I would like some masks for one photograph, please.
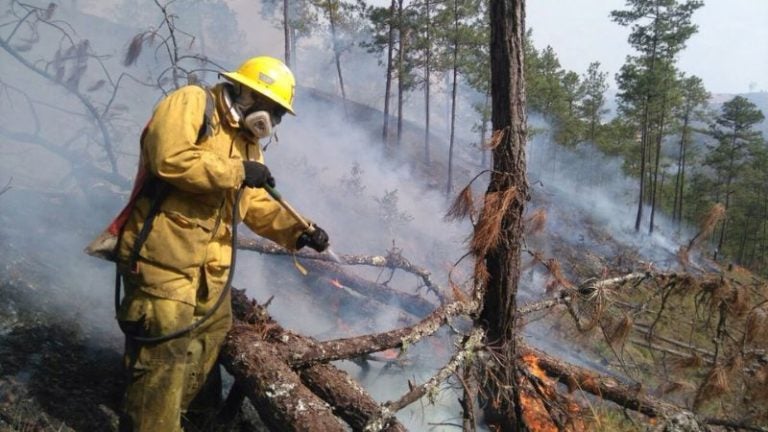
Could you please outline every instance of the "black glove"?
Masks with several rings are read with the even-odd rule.
[[[245,176],[243,183],[248,187],[257,188],[262,188],[268,185],[273,188],[275,187],[275,181],[266,165],[255,161],[243,161]]]
[[[328,248],[329,244],[329,238],[327,233],[321,228],[313,224],[312,228],[302,233],[299,237],[296,243],[297,250],[307,245],[318,252],[322,252]]]

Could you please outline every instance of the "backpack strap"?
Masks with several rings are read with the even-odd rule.
[[[203,89],[206,95],[206,101],[203,120],[201,127],[198,133],[197,143],[201,142],[204,139],[210,137],[213,133],[213,120],[215,113],[215,101],[212,93],[210,89],[197,82],[195,85]]]
[[[147,171],[139,195],[150,196],[151,204],[148,213],[143,225],[134,242],[129,258],[129,270],[135,273],[138,272],[138,260],[141,248],[149,236],[154,220],[163,202],[170,192],[171,185],[165,182],[148,172]],[[201,126],[198,132],[196,143],[200,142],[204,139],[213,135],[213,121],[215,106],[215,100],[210,90],[206,87],[200,84],[193,84],[202,88],[206,95],[206,103]],[[140,144],[142,147],[149,124],[148,122],[141,135]]]

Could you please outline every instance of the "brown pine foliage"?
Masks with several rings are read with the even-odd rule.
[[[730,389],[730,385],[728,378],[727,368],[722,365],[717,364],[710,370],[701,386],[699,388],[694,400],[694,409],[700,407],[702,403],[725,394]]]
[[[502,228],[501,224],[504,216],[513,200],[517,195],[517,189],[510,188],[503,191],[493,192],[487,193],[485,197],[485,204],[479,220],[476,226],[470,247],[475,256],[485,256],[487,252],[498,244]]]
[[[541,233],[544,229],[546,224],[547,218],[547,214],[545,209],[541,208],[533,212],[530,217],[526,219],[525,223],[526,229],[526,234],[531,235],[537,234]]]
[[[471,183],[461,190],[446,214],[444,218],[447,221],[451,221],[462,220],[472,215],[474,208],[474,201],[471,187]]]
[[[623,346],[630,334],[633,328],[634,322],[633,318],[628,313],[623,313],[621,319],[615,321],[606,332],[606,337],[609,343],[614,346]]]
[[[494,130],[490,138],[485,144],[485,149],[491,150],[496,148],[503,141],[506,131],[507,130]]]
[[[126,52],[123,62],[124,66],[128,67],[133,65],[136,61],[141,53],[143,45],[144,39],[146,33],[139,33],[133,37]]]
[[[745,325],[745,342],[748,344],[756,341],[768,334],[768,310],[766,310],[766,305],[754,309],[748,314]]]

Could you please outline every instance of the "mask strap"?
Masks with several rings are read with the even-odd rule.
[[[227,109],[227,115],[232,125],[240,126],[243,118],[242,112],[239,108],[234,102],[232,98],[232,94],[235,90],[234,85],[226,84],[223,92],[222,92],[226,109]]]

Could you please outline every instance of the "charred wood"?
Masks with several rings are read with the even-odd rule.
[[[309,251],[291,252],[275,244],[264,240],[240,237],[238,241],[238,248],[273,255],[292,255],[310,260],[304,263],[306,267],[314,268],[318,271],[326,272],[329,276],[338,273],[341,283],[357,290],[362,294],[368,295],[384,303],[391,303],[394,298],[401,303],[416,302],[411,313],[422,316],[430,312],[435,307],[432,303],[417,295],[400,292],[382,284],[377,284],[351,274],[340,269],[333,259],[325,255]],[[338,257],[344,265],[364,265],[383,268],[400,269],[418,276],[429,291],[436,295],[441,302],[446,301],[441,288],[431,280],[431,273],[425,269],[414,265],[396,251],[390,252],[385,256],[369,255],[342,255]],[[348,285],[344,280],[350,281]]]
[[[599,375],[587,369],[567,363],[543,352],[520,343],[521,355],[531,354],[537,358],[539,366],[550,376],[557,379],[571,389],[579,389],[643,414],[650,417],[659,417],[664,418],[684,410],[675,405],[668,403],[645,394],[641,388],[622,383],[612,378]]]

